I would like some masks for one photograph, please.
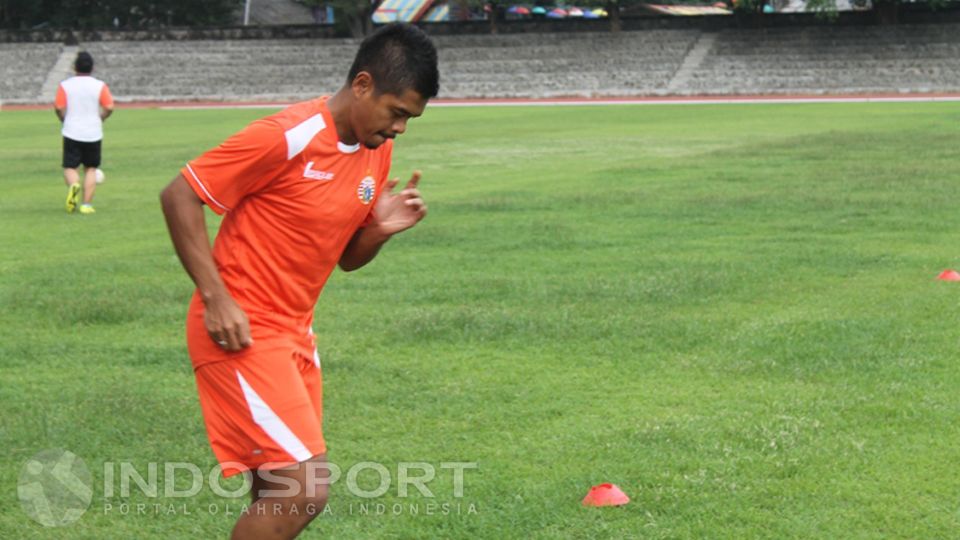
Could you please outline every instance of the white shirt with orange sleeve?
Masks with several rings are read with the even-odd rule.
[[[66,110],[62,131],[63,136],[79,142],[97,142],[103,139],[102,120],[100,114],[100,107],[110,108],[114,107],[114,100],[106,83],[89,75],[78,75],[65,80],[59,85],[55,101],[55,107]]]

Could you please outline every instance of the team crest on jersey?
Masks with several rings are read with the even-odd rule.
[[[371,202],[375,195],[375,182],[373,178],[367,175],[360,183],[357,190],[358,197],[363,204],[367,205]]]

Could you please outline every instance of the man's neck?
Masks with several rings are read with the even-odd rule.
[[[350,112],[353,101],[353,97],[349,87],[346,86],[341,89],[327,101],[327,106],[333,118],[339,141],[347,145],[352,145],[358,142],[353,132],[350,122]]]

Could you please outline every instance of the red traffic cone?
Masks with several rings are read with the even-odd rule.
[[[582,505],[599,507],[604,506],[618,506],[627,504],[630,500],[628,496],[617,486],[613,484],[606,483],[592,487],[582,501]]]
[[[938,277],[937,279],[945,281],[960,281],[960,273],[954,270],[949,269],[943,271]]]

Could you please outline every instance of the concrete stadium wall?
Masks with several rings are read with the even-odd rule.
[[[435,35],[441,62],[441,98],[607,96],[860,93],[867,92],[960,92],[960,23],[886,26],[865,25],[741,28],[648,28],[641,31],[609,32],[571,32]],[[137,34],[135,39],[115,40],[130,33],[111,34],[78,44],[97,58],[96,75],[109,82],[118,101],[292,101],[332,92],[341,86],[358,43],[354,39],[306,37],[195,40],[187,30],[182,39],[140,40],[150,34]],[[1,98],[6,103],[51,102],[50,89],[62,75],[51,67],[67,65],[75,50],[51,43],[0,44]]]
[[[762,31],[724,31],[719,33],[706,59],[676,93],[718,95],[749,94],[896,93],[960,92],[960,24],[884,27],[859,27],[837,32],[827,27],[811,28],[779,28]]]
[[[48,74],[57,61],[62,49],[61,45],[53,43],[38,43],[12,44],[0,43],[0,100],[29,103],[35,101],[38,96]],[[49,96],[51,102],[54,96]]]

